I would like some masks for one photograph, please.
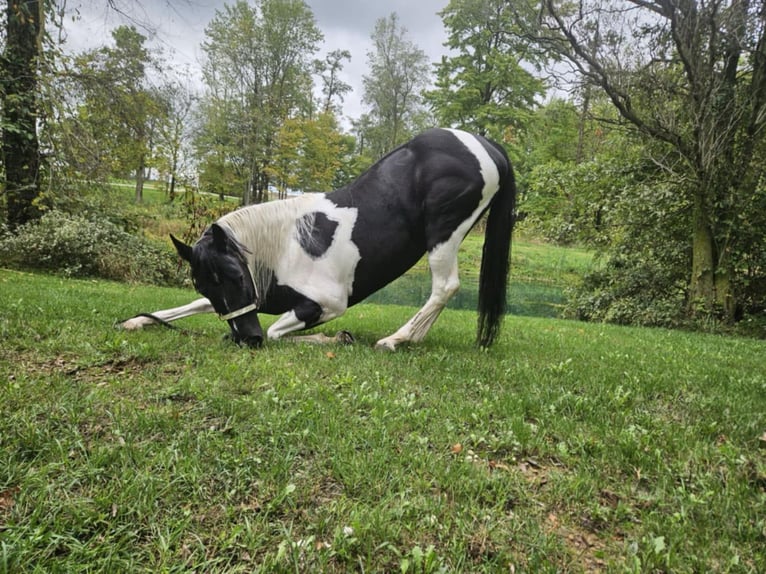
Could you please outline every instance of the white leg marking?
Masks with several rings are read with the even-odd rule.
[[[290,333],[302,330],[306,328],[305,322],[299,320],[293,310],[284,314],[268,328],[267,335],[269,339],[276,340],[284,337]],[[339,342],[347,342],[349,338],[341,332],[332,338],[322,334],[316,334],[301,336],[291,337],[288,339],[302,342],[318,343]],[[339,312],[334,312],[325,310],[321,318],[322,323],[326,322],[343,314],[343,311]]]
[[[429,253],[429,264],[432,276],[432,288],[430,297],[426,303],[409,321],[393,334],[377,342],[376,347],[385,350],[395,350],[397,345],[406,342],[418,342],[422,341],[448,302],[459,289],[460,285],[458,270],[457,252],[463,236],[454,235],[449,241],[438,246]]]
[[[349,333],[345,331],[339,331],[335,336],[331,337],[322,333],[318,333],[309,335],[287,337],[284,339],[293,342],[311,344],[341,344],[348,345],[354,342],[353,336]]]
[[[207,298],[200,298],[186,305],[165,310],[156,311],[151,314],[164,321],[169,322],[197,314],[214,312],[213,306]],[[137,330],[148,325],[155,324],[154,320],[148,317],[139,316],[124,321],[121,325],[122,328],[128,330]]]
[[[306,327],[305,323],[297,318],[294,311],[292,310],[282,315],[271,325],[267,331],[267,337],[270,339],[276,340],[291,332],[302,330]]]

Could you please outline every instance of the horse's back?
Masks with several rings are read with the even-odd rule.
[[[473,216],[486,197],[485,174],[488,169],[502,175],[507,159],[488,140],[462,132],[434,128],[421,134],[388,154],[350,185],[326,195],[337,206],[357,209],[357,218],[351,238],[359,249],[360,259],[356,269],[350,305],[360,301],[400,276],[410,268],[428,251],[449,239],[460,225]],[[497,187],[495,183],[489,192],[494,193]]]

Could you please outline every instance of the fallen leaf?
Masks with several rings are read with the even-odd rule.
[[[19,492],[19,487],[14,487],[0,492],[0,511],[10,510],[15,504],[15,494]]]
[[[559,527],[559,520],[556,514],[552,512],[548,514],[547,519],[548,523],[550,524],[551,528],[555,529]]]
[[[336,357],[335,353],[329,351],[326,353],[326,357],[329,359],[335,359]]]

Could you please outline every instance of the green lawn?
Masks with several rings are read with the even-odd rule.
[[[225,328],[214,316],[182,320],[183,332],[156,328],[132,334],[113,329],[114,320],[189,301],[190,291],[77,280],[0,270],[0,572],[634,572],[765,572],[766,563],[766,342],[743,339],[509,316],[497,345],[486,352],[474,349],[475,313],[447,309],[423,344],[387,354],[372,350],[375,339],[396,329],[415,310],[400,306],[359,305],[325,330],[350,329],[359,342],[351,347],[317,347],[275,343],[253,352],[222,341]]]

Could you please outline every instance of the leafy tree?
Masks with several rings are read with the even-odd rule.
[[[409,39],[407,30],[400,23],[396,12],[378,20],[371,37],[375,48],[368,55],[369,74],[363,77],[364,92],[363,100],[369,107],[368,119],[362,139],[369,146],[373,157],[379,157],[407,139],[423,126],[425,114],[421,94],[428,82],[428,60],[426,54]]]
[[[446,8],[440,13],[448,33],[446,45],[454,55],[444,56],[437,66],[435,90],[428,92],[426,98],[432,106],[439,121],[444,125],[451,125],[512,142],[512,132],[522,130],[527,121],[529,113],[544,90],[543,82],[528,70],[540,57],[530,51],[528,42],[520,42],[515,19],[521,17],[520,4],[513,6],[505,0],[451,0]],[[526,16],[532,21],[533,13]]]
[[[81,160],[83,167],[90,166],[89,172],[94,173],[93,169],[117,176],[133,176],[136,182],[135,195],[137,202],[142,201],[145,173],[152,163],[152,148],[167,120],[169,112],[168,103],[160,89],[150,86],[147,75],[147,67],[157,65],[145,45],[146,38],[133,27],[121,26],[112,31],[113,45],[81,54],[76,60],[74,77],[76,117],[70,119],[67,142],[73,149],[60,149],[76,161]]]
[[[766,128],[766,27],[762,3],[750,2],[675,0],[625,0],[609,3],[585,0],[576,4],[554,0],[545,0],[540,4],[544,33],[534,30],[529,37],[552,53],[608,97],[623,121],[644,138],[655,165],[661,168],[673,188],[678,205],[685,205],[686,243],[691,255],[686,269],[688,309],[693,314],[706,315],[719,311],[729,320],[736,318],[743,302],[752,300],[752,288],[762,276],[766,257],[766,238],[753,226],[762,224],[759,215],[766,206],[763,196],[764,165],[761,153]],[[759,278],[745,275],[743,270],[760,266]],[[661,241],[661,236],[645,236],[644,241]],[[763,299],[755,308],[766,306]]]
[[[342,103],[345,95],[352,90],[351,86],[340,79],[339,74],[343,68],[343,60],[350,61],[351,57],[351,53],[347,50],[335,50],[326,55],[325,60],[316,60],[314,64],[314,72],[320,75],[322,88],[323,100],[320,104],[321,113],[338,112],[338,104],[333,103],[336,97]]]
[[[167,121],[161,124],[157,143],[155,147],[156,163],[161,173],[166,176],[167,192],[171,201],[175,200],[176,188],[180,176],[183,179],[184,160],[190,155],[190,151],[184,143],[191,132],[191,125],[192,115],[197,98],[193,90],[181,81],[176,79],[160,89],[160,99],[164,104],[167,115]]]
[[[340,168],[343,145],[342,137],[337,128],[335,117],[329,113],[323,113],[316,119],[306,119],[294,118],[286,120],[278,134],[274,165],[270,171],[279,189],[282,197],[288,188],[304,191],[330,191],[333,187],[336,172]]]
[[[7,200],[7,221],[11,230],[40,216],[40,210],[36,204],[40,191],[39,179],[41,163],[37,130],[38,116],[38,64],[41,57],[42,35],[44,31],[44,2],[37,0],[8,0],[6,6],[6,29],[5,48],[2,54],[0,84],[2,92],[2,159],[5,172],[5,192]]]
[[[277,134],[286,120],[301,110],[309,110],[313,106],[311,57],[317,50],[317,44],[322,38],[312,12],[303,0],[260,0],[252,4],[240,0],[219,10],[206,30],[206,40],[202,46],[208,59],[203,69],[207,92],[203,98],[201,131],[196,141],[203,167],[216,166],[225,171],[229,166],[243,177],[243,203],[251,203],[265,200],[273,160]],[[203,178],[211,182],[210,173]]]
[[[203,192],[243,197],[243,192],[250,179],[245,151],[235,143],[241,140],[241,134],[232,131],[240,125],[237,120],[241,115],[240,103],[226,97],[225,93],[218,96],[209,94],[202,98],[198,112],[199,117],[197,121],[198,127],[194,138],[195,154],[199,160],[199,187]]]

